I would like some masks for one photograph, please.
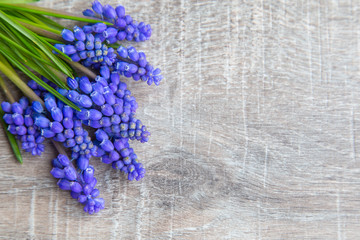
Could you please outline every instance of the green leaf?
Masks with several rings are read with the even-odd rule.
[[[51,52],[39,38],[37,38],[37,35],[22,26],[17,24],[8,16],[2,11],[0,9],[0,18],[2,19],[23,35],[29,39],[35,44],[60,68],[63,73],[70,77],[73,77],[71,73],[63,63]]]
[[[0,120],[6,134],[9,142],[13,151],[15,156],[22,165],[23,161],[19,147],[17,142],[15,138],[7,129],[7,125],[3,119],[4,113],[1,107],[0,105]]]
[[[42,58],[32,53],[25,48],[8,38],[4,35],[5,34],[0,33],[0,38],[1,38],[8,43],[8,44],[13,46],[29,56],[30,57],[32,57],[36,59],[44,64],[51,66],[56,68],[56,67],[53,63]]]
[[[20,70],[22,71],[28,76],[36,82],[41,86],[51,93],[60,100],[63,101],[63,102],[76,110],[80,111],[80,109],[72,102],[59,93],[54,89],[40,79],[29,70],[16,59],[12,56],[7,53],[7,52],[3,50],[4,48],[4,46],[1,42],[0,44],[0,52],[15,66]]]
[[[35,13],[30,13],[33,15],[41,21],[51,27],[60,31],[62,31],[65,27],[49,18],[44,16],[44,15],[39,14]]]
[[[20,23],[20,24],[25,23],[29,24],[36,27],[43,29],[47,31],[52,32],[58,35],[61,35],[61,31],[53,29],[53,28],[47,26],[47,25],[35,23],[31,21],[24,19],[25,18],[11,17],[16,21]]]
[[[23,4],[37,2],[40,0],[1,0],[1,3],[10,4]]]
[[[0,8],[7,9],[11,9],[24,11],[41,14],[45,15],[50,16],[61,18],[90,23],[96,23],[101,22],[107,25],[112,25],[114,24],[108,22],[96,19],[89,17],[85,17],[77,15],[76,15],[62,11],[51,9],[43,8],[36,6],[24,4],[16,4],[0,3]]]

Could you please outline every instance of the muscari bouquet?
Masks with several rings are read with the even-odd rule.
[[[95,168],[89,162],[92,157],[99,157],[103,163],[109,164],[127,175],[128,180],[139,180],[145,176],[145,170],[130,144],[130,140],[137,140],[143,143],[148,141],[150,134],[145,126],[135,115],[138,105],[123,78],[131,78],[136,81],[143,81],[150,85],[158,85],[162,79],[159,69],[154,67],[148,62],[144,53],[137,51],[134,47],[121,45],[130,41],[142,42],[149,39],[152,31],[150,25],[133,20],[131,16],[126,14],[123,6],[102,5],[98,0],[92,1],[92,9],[83,10],[83,17],[60,11],[43,8],[28,4],[32,0],[5,0],[0,2],[0,71],[26,95],[16,102],[0,76],[0,85],[9,100],[1,103],[1,120],[16,157],[22,164],[22,159],[18,145],[27,152],[33,155],[41,155],[45,148],[44,139],[51,139],[59,154],[52,162],[53,167],[50,173],[58,180],[57,184],[61,190],[68,190],[73,198],[84,205],[84,211],[93,214],[104,208],[104,200],[98,197],[100,192],[96,187]],[[75,26],[71,29],[65,28],[47,16],[81,21],[83,26]],[[14,68],[23,72],[30,80],[24,82],[17,74]]]

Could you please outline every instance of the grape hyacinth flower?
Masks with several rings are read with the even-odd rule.
[[[5,113],[3,118],[6,124],[8,124],[8,131],[12,134],[16,136],[21,142],[21,147],[27,152],[29,152],[33,155],[40,155],[44,151],[44,147],[43,143],[44,139],[40,134],[40,130],[34,123],[33,116],[32,118],[33,111],[31,106],[29,106],[29,102],[27,98],[23,97],[18,101],[12,104],[3,101],[1,105]]]
[[[109,5],[102,5],[99,1],[95,0],[92,5],[92,10],[87,9],[83,12],[83,16],[96,17],[114,24],[110,27],[104,24],[97,24],[98,26],[92,25],[93,27],[92,31],[102,35],[106,39],[108,43],[114,43],[117,41],[121,41],[126,40],[139,42],[149,40],[151,36],[152,30],[150,25],[143,22],[138,23],[137,21],[134,21],[130,15],[125,15],[125,9],[123,6],[119,5],[115,8]]]
[[[82,204],[84,205],[84,211],[90,214],[97,213],[99,210],[104,209],[104,199],[100,198],[96,198],[99,196],[99,190],[95,188],[97,181],[94,175],[94,168],[91,166],[89,166],[79,173],[77,170],[65,155],[60,154],[52,161],[53,165],[53,168],[50,173],[56,178],[59,179],[57,183],[60,189],[65,190],[69,190],[72,197]]]
[[[111,66],[115,60],[116,56],[115,52],[113,48],[108,48],[106,44],[103,43],[105,39],[97,34],[87,33],[86,34],[84,30],[77,26],[75,26],[73,32],[65,28],[62,32],[62,36],[64,40],[68,42],[67,44],[55,44],[54,46],[59,50],[70,57],[72,61],[77,62],[81,61],[83,65],[89,67],[96,63],[103,63]],[[104,23],[103,26],[107,26]]]
[[[164,78],[160,75],[161,71],[159,68],[155,68],[146,61],[146,55],[142,52],[138,52],[134,47],[130,46],[127,48],[121,46],[116,50],[119,56],[114,65],[116,70],[118,71],[123,75],[127,77],[132,77],[136,81],[140,80],[147,82],[148,85],[151,85],[153,83],[157,86],[159,85],[161,80]]]

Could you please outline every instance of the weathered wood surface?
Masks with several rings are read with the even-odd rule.
[[[134,18],[153,24],[153,37],[149,42],[134,45],[146,52],[152,63],[162,68],[165,79],[159,87],[149,87],[145,84],[131,82],[130,86],[139,103],[138,115],[153,133],[148,144],[132,144],[147,168],[147,177],[139,182],[130,182],[106,165],[93,160],[97,170],[98,185],[106,202],[106,209],[92,217],[84,214],[80,205],[56,186],[56,182],[50,175],[50,159],[56,155],[50,146],[42,157],[35,158],[25,154],[25,163],[21,166],[14,160],[3,132],[1,130],[0,183],[0,238],[5,239],[360,239],[360,89],[359,66],[360,2],[355,0],[327,1],[209,1],[166,0],[162,1],[137,1],[123,0],[122,3]],[[48,1],[39,4],[52,8],[76,11],[90,6],[90,1]]]

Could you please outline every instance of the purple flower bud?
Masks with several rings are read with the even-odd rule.
[[[100,191],[97,189],[93,189],[91,193],[91,196],[94,198],[96,198],[98,195],[99,197]]]
[[[98,75],[95,79],[96,82],[101,84],[103,87],[107,87],[108,86],[108,82],[107,81],[104,77],[99,76]]]
[[[115,38],[118,32],[117,29],[110,27],[108,28],[102,33],[105,38]]]
[[[74,127],[76,128],[80,127],[80,129],[83,130],[81,127],[82,127],[82,121],[80,120],[75,120],[74,123]],[[83,132],[79,133],[76,133],[76,135],[81,135]]]
[[[29,100],[25,97],[21,97],[23,98],[20,98],[19,103],[23,109],[26,109],[27,108],[29,104]]]
[[[106,139],[104,139],[99,145],[104,151],[109,152],[113,150],[114,150],[114,146],[110,140]]]
[[[77,103],[82,107],[86,108],[90,108],[92,106],[92,102],[90,98],[91,97],[89,97],[86,95],[79,95],[81,96],[77,99]]]
[[[139,56],[138,63],[140,66],[140,67],[145,68],[145,67],[147,64],[146,56],[145,53],[141,52],[139,52]]]
[[[76,144],[78,144],[78,145],[83,143],[83,136],[76,136],[74,140],[75,140]]]
[[[12,104],[11,108],[13,113],[23,114],[23,109],[21,105],[18,103],[16,102]]]
[[[103,14],[106,18],[111,19],[115,19],[117,16],[117,14],[114,8],[110,5],[105,5],[103,8]]]
[[[41,143],[46,139],[42,136],[37,136],[35,141],[37,144]]]
[[[10,113],[11,111],[11,104],[8,102],[4,101],[1,103],[1,107],[5,113]]]
[[[65,147],[70,148],[74,147],[76,144],[75,140],[73,139],[67,139],[67,140],[64,145]]]
[[[123,113],[119,116],[121,117],[121,121],[125,123],[128,122],[129,122],[129,117],[126,113]]]
[[[73,32],[67,29],[63,29],[61,33],[62,38],[66,41],[69,41],[70,42],[74,41],[75,38]]]
[[[68,92],[68,90],[59,88],[57,91],[62,95],[65,96],[67,96]]]
[[[123,6],[119,5],[115,8],[116,13],[118,17],[118,18],[122,18],[125,17],[125,8]]]
[[[68,91],[67,98],[71,101],[76,103],[78,98],[80,97],[80,95],[77,91],[73,90],[69,90],[71,91]]]
[[[54,168],[58,168],[62,169],[63,167],[63,165],[59,162],[57,158],[56,158],[52,160],[52,164]]]
[[[73,79],[69,77],[67,79],[67,84],[71,89],[76,90],[78,87],[78,83],[76,79]]]
[[[98,0],[95,0],[92,4],[92,9],[97,13],[101,15],[102,15],[103,9],[102,5],[101,4]]]
[[[120,116],[119,115],[115,115],[115,114],[111,116],[110,120],[113,125],[117,125],[120,124],[121,120]]]
[[[18,126],[14,129],[16,130],[16,134],[20,136],[24,135],[28,132],[27,131],[26,127],[22,126]]]
[[[83,42],[86,39],[84,31],[79,27],[78,26],[74,26],[74,35],[76,39]]]
[[[120,77],[118,72],[114,71],[113,71],[110,76],[110,80],[114,85],[118,85],[120,82]]]
[[[114,163],[113,161],[112,167],[115,169],[120,169],[124,167],[124,165],[122,161],[115,161]]]
[[[61,133],[64,129],[61,123],[60,122],[56,122],[56,121],[54,122],[50,122],[49,127],[50,125],[50,130],[55,133]]]
[[[127,35],[125,31],[120,31],[117,33],[117,37],[116,35],[117,40],[122,41],[126,38]],[[126,25],[126,22],[125,23]]]
[[[113,106],[113,107],[115,114],[119,115],[123,113],[123,106],[121,104],[115,103]]]
[[[128,54],[130,59],[136,62],[139,60],[139,54],[134,47],[131,46],[127,48]]]
[[[63,116],[64,118],[68,118],[72,119],[73,117],[73,109],[69,106],[65,105],[63,108]]]
[[[85,27],[84,25],[82,29],[85,34],[86,34],[90,34],[92,31],[92,26],[90,25],[85,25]],[[86,35],[85,35],[85,39],[86,39]]]
[[[64,154],[59,154],[57,158],[60,164],[65,167],[69,165],[70,163],[70,162],[67,156],[63,155]]]
[[[109,67],[105,66],[101,66],[100,69],[100,73],[103,78],[108,79],[110,78],[110,72]]]
[[[110,118],[108,117],[102,117],[100,121],[98,122],[100,123],[102,127],[110,127],[112,125],[111,122]]]
[[[89,120],[88,122],[88,126],[92,127],[93,128],[97,128],[95,129],[102,127],[102,126],[99,121],[100,120]]]
[[[127,25],[125,29],[125,31],[128,35],[126,36],[130,36],[133,37],[132,33],[134,32],[135,28],[131,25]]]
[[[55,141],[60,142],[65,142],[66,140],[66,138],[63,133],[58,133],[54,138]]]
[[[92,41],[87,40],[85,44],[86,49],[89,50],[93,50],[94,48],[94,42]],[[94,56],[95,55],[93,51],[87,51],[87,57],[90,58]]]
[[[102,114],[104,114],[106,116],[110,116],[114,114],[114,111],[111,105],[109,104],[105,104],[101,106],[101,110]]]
[[[127,157],[128,155],[129,157],[130,152],[128,148],[124,148],[120,150],[120,153],[123,158]]]
[[[65,137],[68,138],[73,138],[75,136],[74,132],[70,127],[69,129],[65,129],[64,134]]]
[[[12,114],[12,119],[14,124],[17,125],[23,125],[24,123],[24,119],[23,115],[17,113],[13,113],[15,114]]]
[[[102,117],[102,113],[99,111],[95,109],[90,109],[89,112],[89,119],[92,120],[100,120]]]
[[[104,30],[108,27],[103,23],[94,23],[96,24],[92,25],[92,31],[96,33],[100,33],[104,32]]]
[[[92,92],[92,88],[91,84],[89,80],[86,76],[82,76],[84,77],[81,77],[79,83],[81,91],[82,91],[86,94],[90,94]]]
[[[51,110],[51,115],[54,121],[61,122],[63,119],[63,115],[61,110],[59,110],[61,109],[57,107],[53,107]]]
[[[72,129],[74,125],[73,120],[70,118],[64,118],[62,122],[62,124],[64,127],[64,128],[68,129]]]
[[[89,196],[91,193],[93,189],[93,186],[90,184],[88,184],[84,186],[83,191],[86,196]]]
[[[114,150],[109,153],[109,157],[112,161],[116,161],[120,159],[120,156],[118,152]]]
[[[113,105],[115,104],[115,101],[116,97],[115,96],[109,87],[105,87],[104,89],[104,93],[103,95],[105,99],[108,104]]]
[[[64,175],[64,170],[59,168],[60,167],[54,167],[50,172],[53,176],[55,178],[64,178],[65,174]],[[54,163],[53,161],[53,165],[55,165]]]
[[[12,116],[12,114],[5,114],[3,117],[4,121],[9,125],[14,124]]]
[[[9,125],[7,129],[11,134],[16,135],[16,126],[14,125]]]
[[[67,55],[70,55],[76,53],[76,50],[74,46],[72,45],[66,45],[62,47],[61,51]]]
[[[71,181],[70,186],[71,191],[72,191],[76,193],[80,193],[82,190],[82,186],[77,182],[72,182]]]
[[[82,12],[84,16],[90,17],[94,17],[95,15],[95,14],[92,10],[88,9],[87,9]]]
[[[31,81],[28,81],[27,85],[32,89],[34,90],[38,89],[38,84],[33,80],[29,80]]]
[[[128,70],[125,71],[128,71],[129,73],[133,73],[132,74],[137,72],[138,68],[135,64],[129,64],[129,66]]]
[[[93,83],[92,86],[93,90],[98,92],[102,94],[104,93],[104,87],[101,83],[97,82],[95,83]],[[99,79],[101,79],[100,77]]]
[[[81,203],[85,203],[87,201],[87,197],[84,195],[80,195],[78,198],[78,202]]]
[[[95,207],[100,209],[104,209],[105,203],[105,202],[103,198],[96,198],[95,200],[94,198],[95,206]]]
[[[36,117],[35,118],[35,122],[34,120],[35,125],[41,128],[45,128],[49,127],[50,120],[45,117],[46,116],[40,115]]]
[[[73,199],[78,199],[78,198],[80,195],[81,194],[73,191],[71,191],[70,194]]]
[[[83,173],[83,176],[85,183],[89,183],[93,180],[94,176],[94,168],[91,166],[88,167],[88,169],[87,167]]]
[[[82,59],[86,59],[87,57],[87,52],[88,51],[84,50],[82,51],[81,51],[78,53],[81,60]]]
[[[60,179],[57,184],[58,185],[60,189],[65,190],[69,190],[71,189],[70,184],[71,184],[70,181],[69,181],[65,179]]]
[[[113,162],[111,158],[107,155],[105,155],[101,157],[101,161],[106,164],[109,164]]]
[[[105,140],[108,140],[109,138],[107,134],[107,133],[100,129],[99,129],[95,132],[95,136],[98,141],[101,142]]]
[[[76,171],[73,167],[69,166],[68,166],[64,168],[64,174],[66,179],[71,180],[76,180],[77,176],[77,172]]]
[[[77,165],[79,169],[84,170],[88,167],[89,163],[89,159],[82,155],[80,155],[80,156],[77,160]]]
[[[96,91],[93,91],[90,96],[92,100],[94,103],[95,104],[99,106],[101,106],[105,104],[105,99],[103,95]]]
[[[41,129],[41,135],[46,138],[53,138],[55,135],[55,133],[48,128],[45,128]]]
[[[81,109],[81,111],[77,111],[76,113],[76,117],[80,119],[81,120],[88,120],[90,116],[90,114],[89,110],[85,109]]]

